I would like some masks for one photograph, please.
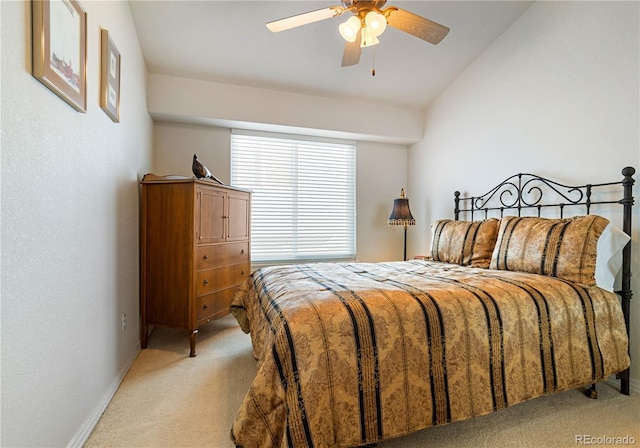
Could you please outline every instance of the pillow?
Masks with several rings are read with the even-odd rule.
[[[595,274],[597,242],[604,229],[610,223],[607,219],[594,215],[589,215],[564,219],[552,219],[533,217],[523,217],[511,216],[502,218],[496,244],[493,253],[490,267],[494,269],[535,273],[556,277],[585,285],[595,285]]]
[[[493,250],[497,238],[499,219],[492,218],[485,221],[466,221],[438,220],[432,224],[432,236],[430,253],[432,260],[468,266],[484,268],[489,267]]]
[[[597,255],[595,273],[595,279],[597,286],[612,292],[615,290],[616,277],[622,266],[622,251],[631,238],[622,230],[610,224],[604,230],[598,240],[597,247]]]

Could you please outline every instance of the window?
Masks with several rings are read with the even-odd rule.
[[[234,131],[231,136],[231,183],[235,186],[252,190],[251,223],[252,241],[251,246],[252,260],[257,263],[299,261],[354,259],[355,252],[355,144],[351,142],[338,142],[321,139],[239,131]]]

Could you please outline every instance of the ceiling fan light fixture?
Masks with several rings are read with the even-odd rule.
[[[354,15],[338,26],[340,35],[346,40],[341,66],[345,68],[359,63],[362,48],[379,44],[378,37],[384,32],[387,26],[391,27],[435,45],[439,43],[450,32],[449,28],[406,10],[393,6],[382,9],[388,0],[341,0],[342,6],[331,6],[318,10],[287,17],[267,23],[267,28],[273,32],[281,31],[332,18],[348,12]],[[371,72],[375,76],[375,69]]]
[[[371,31],[376,37],[381,35],[384,31],[386,29],[387,23],[386,19],[384,15],[376,11],[369,11],[365,17],[365,21],[366,27],[370,29]]]
[[[349,42],[353,42],[356,40],[357,34],[360,28],[361,24],[359,18],[355,16],[353,16],[339,26],[339,31],[341,35],[345,40]]]

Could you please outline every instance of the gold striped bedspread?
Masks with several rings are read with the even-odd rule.
[[[232,439],[238,447],[350,447],[401,436],[427,427],[486,414],[529,399],[598,382],[629,367],[628,340],[618,296],[596,287],[585,287],[556,278],[532,274],[475,268],[418,260],[403,262],[375,263],[326,263],[264,268],[253,273],[235,299],[231,308],[246,332],[250,332],[259,369],[233,424]]]

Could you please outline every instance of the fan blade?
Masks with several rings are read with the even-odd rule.
[[[361,54],[361,31],[359,30],[357,34],[356,38],[354,42],[346,42],[345,44],[341,66],[344,67],[350,66],[358,64]]]
[[[345,10],[344,8],[334,6],[330,7],[305,13],[270,22],[266,24],[268,29],[273,32],[279,32],[304,25],[331,18],[341,15]]]
[[[433,44],[438,44],[447,34],[451,30],[447,27],[402,9],[394,7],[388,7],[383,12],[387,19],[387,23],[391,26]]]

